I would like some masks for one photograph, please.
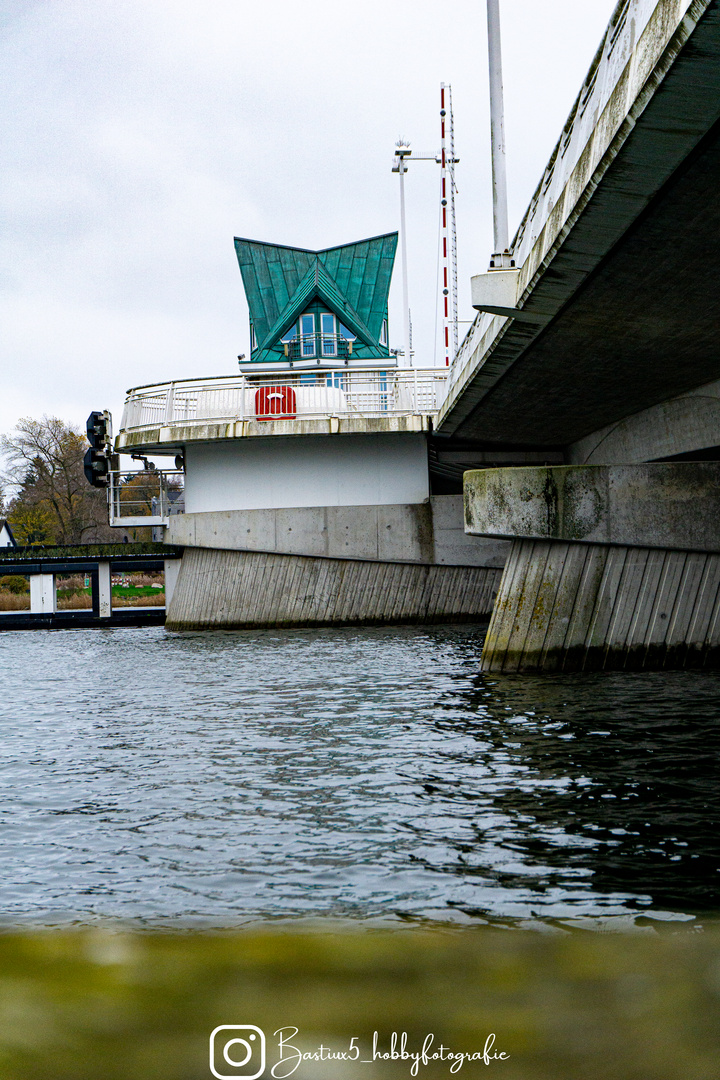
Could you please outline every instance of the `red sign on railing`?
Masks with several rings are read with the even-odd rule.
[[[290,386],[271,385],[260,387],[255,393],[255,411],[257,420],[270,420],[280,418],[296,418],[296,397],[294,389]]]

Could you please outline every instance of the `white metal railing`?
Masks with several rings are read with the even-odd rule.
[[[121,426],[124,430],[180,424],[192,424],[215,420],[267,420],[345,417],[378,417],[434,413],[439,410],[448,391],[448,368],[430,369],[349,370],[285,372],[269,376],[231,376],[212,379],[186,380],[132,389],[128,392]]]
[[[142,471],[111,472],[108,494],[109,510],[109,525],[114,526],[150,526],[167,524],[170,515],[184,512],[184,475],[182,471],[150,469]]]

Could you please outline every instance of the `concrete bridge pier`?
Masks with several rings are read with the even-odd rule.
[[[482,669],[493,673],[720,667],[720,462],[685,462],[657,464],[578,466],[478,470],[465,474],[466,531],[470,534],[514,539],[499,589],[482,656]]]
[[[170,518],[166,540],[185,549],[175,591],[169,604],[166,627],[172,630],[225,629],[401,623],[477,621],[490,615],[509,545],[503,541],[478,541],[463,530],[462,496],[436,496],[414,504],[295,507],[184,513]]]

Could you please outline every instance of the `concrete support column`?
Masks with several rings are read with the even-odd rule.
[[[100,618],[110,618],[112,611],[112,603],[111,582],[110,563],[106,561],[100,561],[98,564],[98,603],[99,609],[98,614]]]
[[[672,463],[655,465],[498,469],[473,472],[465,476],[466,530],[472,534],[515,537],[499,589],[482,656],[482,670],[494,672],[547,672],[588,670],[720,667],[720,463]]]
[[[166,608],[169,606],[174,592],[178,577],[181,563],[181,559],[166,559],[164,562],[165,603]]]
[[[56,610],[56,595],[54,575],[46,573],[30,575],[31,613],[44,614],[53,614]]]
[[[516,540],[505,568],[482,654],[482,669],[491,672],[539,672],[652,669],[720,666],[720,554],[554,541]]]

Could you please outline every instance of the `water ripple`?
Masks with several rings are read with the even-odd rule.
[[[687,917],[718,908],[718,675],[697,673],[485,678],[477,670],[482,631],[466,627],[361,629],[224,634],[168,635],[161,629],[0,634],[1,777],[0,911],[6,922],[61,922],[116,918],[153,923],[204,923],[227,926],[260,919],[324,916],[445,920],[592,920]]]

